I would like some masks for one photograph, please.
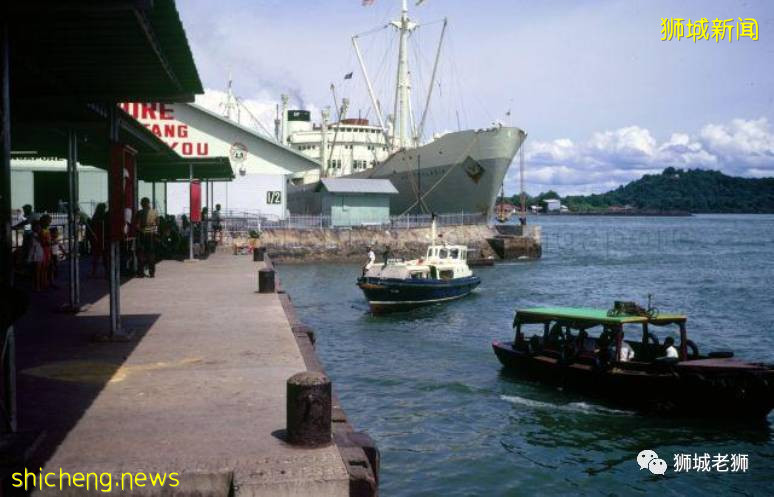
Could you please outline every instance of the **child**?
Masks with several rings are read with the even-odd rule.
[[[43,245],[41,239],[41,224],[37,221],[33,221],[30,239],[30,245],[28,255],[28,261],[32,267],[33,285],[34,291],[39,292],[43,288],[46,277],[44,266],[44,254]]]
[[[43,254],[42,269],[44,278],[43,281],[43,289],[47,289],[49,285],[49,268],[52,258],[52,241],[50,227],[49,229],[52,220],[50,215],[44,214],[40,220],[41,229],[39,234],[41,243],[43,250]]]
[[[58,288],[55,281],[58,276],[58,262],[65,252],[60,238],[58,228],[53,227],[50,229],[51,245],[51,255],[48,267],[48,280],[51,287]]]

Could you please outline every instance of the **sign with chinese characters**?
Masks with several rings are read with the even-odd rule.
[[[689,39],[694,41],[714,39],[717,44],[722,40],[726,40],[730,43],[734,37],[738,41],[742,38],[749,38],[753,41],[758,41],[758,24],[756,19],[739,17],[735,24],[733,18],[725,19],[716,18],[713,22],[704,17],[695,21],[682,18],[661,18],[661,27],[662,41]]]
[[[717,472],[746,473],[749,468],[749,455],[736,453],[726,454],[717,453],[712,455],[706,452],[702,454],[696,453],[683,453],[673,454],[673,469],[675,473],[698,472]],[[669,466],[665,460],[660,458],[655,451],[647,449],[641,451],[636,458],[640,470],[646,469],[655,475],[665,475]]]

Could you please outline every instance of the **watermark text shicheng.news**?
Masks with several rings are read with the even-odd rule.
[[[176,472],[166,473],[121,473],[120,478],[114,481],[112,473],[80,472],[65,472],[60,468],[59,472],[43,472],[42,467],[38,473],[28,471],[25,467],[24,472],[16,472],[11,475],[12,484],[13,488],[22,488],[26,491],[36,489],[57,488],[61,491],[67,487],[73,487],[104,492],[131,490],[135,488],[152,487],[177,487],[180,482],[178,478],[180,474]]]

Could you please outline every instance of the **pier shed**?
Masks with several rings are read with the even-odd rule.
[[[389,180],[383,179],[323,178],[320,182],[315,191],[320,194],[320,202],[322,214],[330,217],[332,227],[364,225],[390,223],[390,196],[398,194],[397,190]]]
[[[213,184],[211,194],[213,201],[221,204],[226,211],[250,212],[274,219],[284,219],[287,209],[287,195],[286,184],[289,177],[302,176],[319,171],[319,164],[307,156],[260,133],[255,129],[190,102],[164,103],[129,102],[120,104],[124,110],[184,158],[200,159],[221,156],[229,157],[237,173],[232,182]],[[170,213],[182,213],[188,210],[189,196],[185,185],[169,185],[167,201]]]

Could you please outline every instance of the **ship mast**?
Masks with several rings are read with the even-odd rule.
[[[232,78],[230,70],[229,72],[226,95],[224,101],[220,105],[223,109],[223,116],[231,121],[235,119],[231,116],[235,113],[236,123],[240,123],[240,110],[237,98],[235,96],[232,89]]]
[[[399,20],[389,23],[399,31],[399,46],[397,76],[394,110],[394,127],[392,149],[408,148],[412,142],[411,134],[412,134],[410,103],[411,86],[408,59],[408,37],[417,25],[409,19],[407,0],[401,0],[402,4],[401,16]]]

